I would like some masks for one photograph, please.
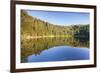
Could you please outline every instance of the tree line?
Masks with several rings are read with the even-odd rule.
[[[74,25],[65,26],[55,25],[49,22],[44,21],[35,17],[33,17],[29,15],[28,14],[25,10],[21,10],[21,36],[22,38],[28,36],[33,36],[31,37],[38,36],[59,36],[60,35],[67,36],[82,37],[89,37],[89,24],[84,24],[86,25],[82,24],[72,24]]]

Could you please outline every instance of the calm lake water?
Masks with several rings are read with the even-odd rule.
[[[67,38],[37,38],[33,39],[23,40],[21,43],[21,61],[22,63],[35,62],[42,62],[57,61],[62,61],[77,60],[88,60],[89,58],[89,41],[87,39],[83,39]]]

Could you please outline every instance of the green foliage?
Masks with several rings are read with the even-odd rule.
[[[37,55],[41,53],[42,51],[54,46],[67,45],[77,47],[89,47],[89,24],[84,25],[80,24],[65,26],[55,25],[48,22],[42,20],[35,17],[33,17],[27,14],[29,13],[25,12],[27,11],[21,10],[21,60],[22,62],[24,58],[25,60],[25,56],[26,57],[33,54]]]
[[[89,24],[87,25],[82,25],[75,31],[74,36],[80,38],[89,38]]]
[[[76,25],[64,26],[54,25],[48,22],[46,22],[35,17],[29,16],[27,12],[23,10],[21,10],[21,35],[22,39],[27,37],[28,35],[28,37],[43,36],[57,36],[61,35],[68,36],[68,35],[73,36],[79,36],[84,37],[82,36],[86,37],[90,35],[88,35],[89,33],[89,24],[85,25]]]

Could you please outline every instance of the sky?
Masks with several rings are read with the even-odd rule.
[[[62,25],[67,26],[65,25],[79,24],[89,24],[90,23],[90,19],[89,21],[90,17],[90,14],[89,13],[79,12],[62,12],[58,11],[60,12],[52,11],[46,11],[32,10],[26,10],[28,14],[39,19],[46,21],[50,23],[58,25]]]

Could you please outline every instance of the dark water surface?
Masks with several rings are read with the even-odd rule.
[[[89,41],[87,39],[83,39],[67,38],[34,38],[36,39],[24,40],[21,42],[21,62],[25,63],[28,62],[26,63],[31,62],[41,62],[56,61],[62,61],[77,60],[88,60],[89,58]]]

